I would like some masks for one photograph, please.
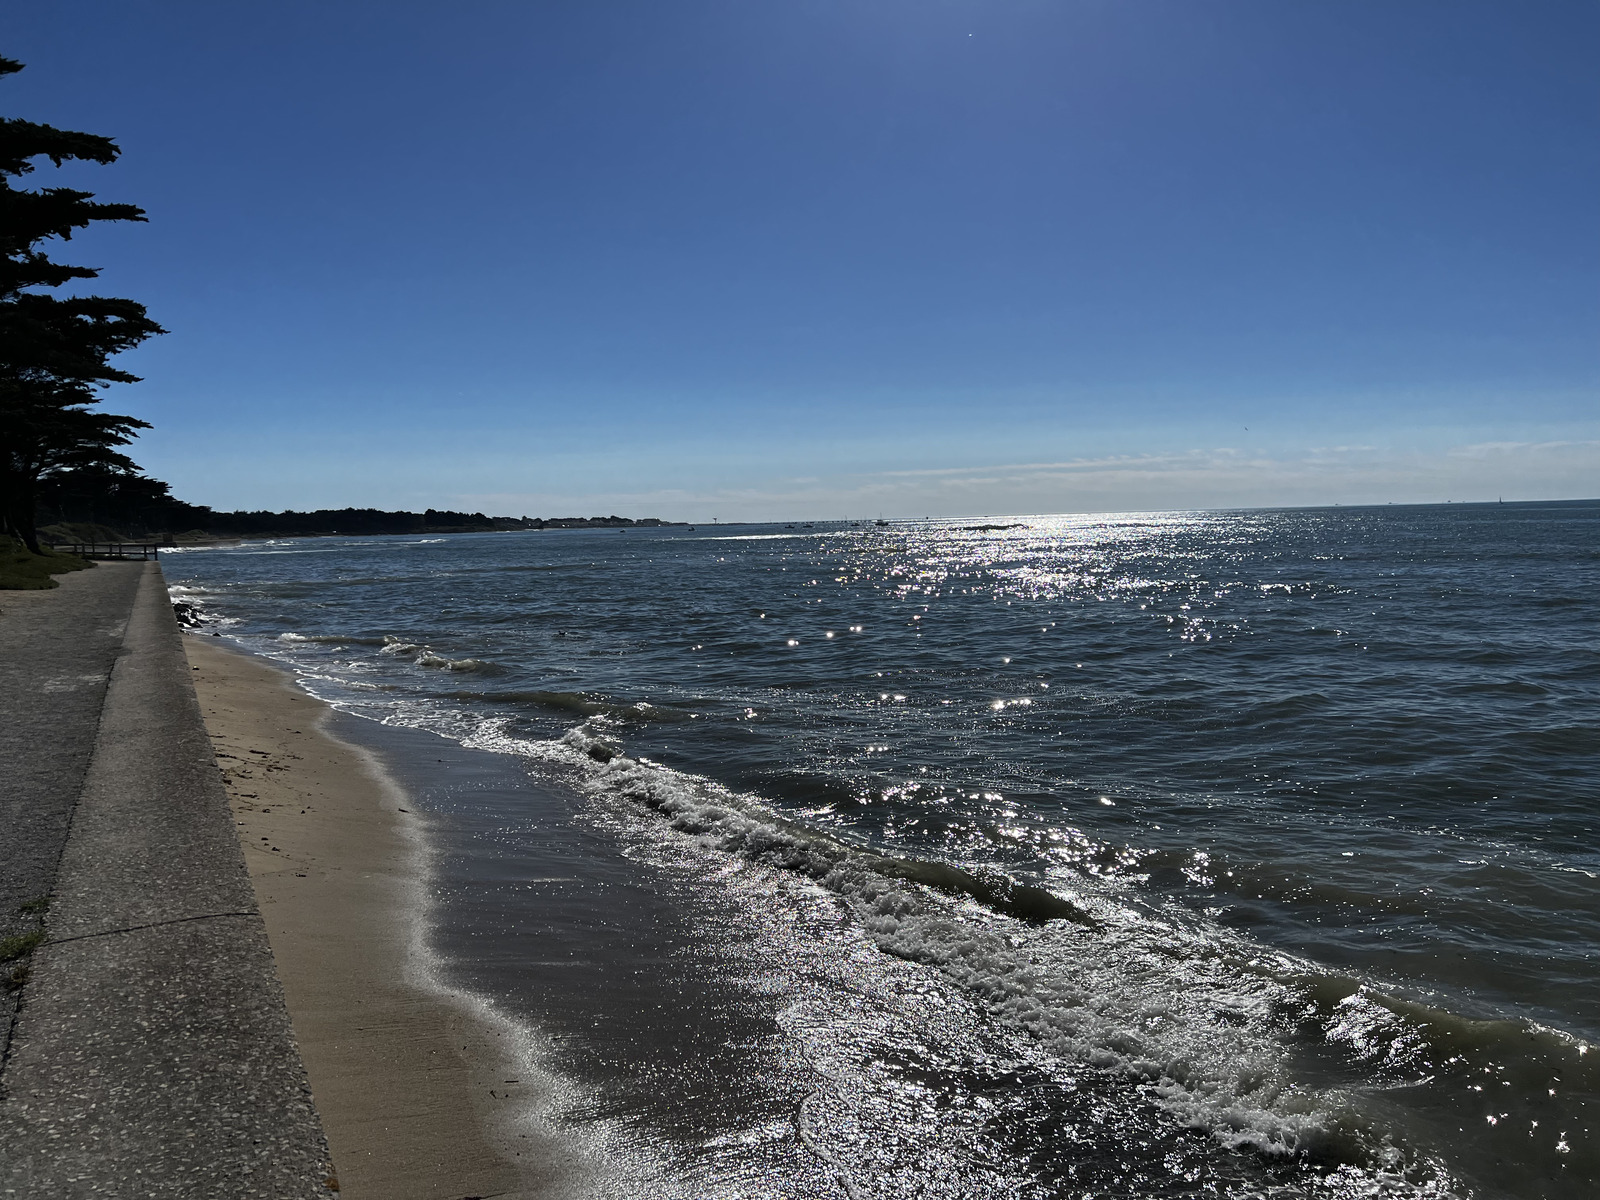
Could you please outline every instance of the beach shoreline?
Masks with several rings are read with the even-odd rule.
[[[1203,1176],[1220,1195],[1559,1194],[1595,1180],[1594,1090],[1596,855],[1573,784],[1592,779],[1593,675],[1580,660],[1596,511],[1554,508],[1158,515],[1121,522],[1029,517],[1029,529],[978,533],[937,524],[809,539],[769,529],[730,541],[589,535],[259,547],[191,556],[173,587],[209,624],[334,706],[331,729],[377,755],[427,821],[430,949],[438,977],[513,1020],[559,1089],[541,1117],[583,1144],[608,1195],[785,1197],[1183,1191]],[[1094,916],[1095,928],[1011,903],[1033,887]],[[929,883],[901,863],[937,867]]]
[[[194,684],[215,750],[318,1111],[322,1116],[343,1196],[396,1197],[562,1195],[579,1171],[575,1155],[529,1125],[525,1115],[539,1107],[538,1082],[515,1024],[436,980],[426,952],[428,850],[423,823],[372,753],[339,738],[327,728],[333,709],[303,692],[277,667],[199,636],[184,638]]]

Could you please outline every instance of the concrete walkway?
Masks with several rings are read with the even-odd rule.
[[[329,1197],[329,1157],[293,1038],[274,967],[159,568],[118,564],[64,578],[61,589],[35,594],[0,593],[0,670],[5,838],[0,839],[0,900],[12,929],[38,918],[18,909],[48,892],[47,942],[35,953],[0,1072],[0,1197]]]
[[[60,588],[46,591],[0,591],[0,832],[0,939],[32,933],[43,927],[42,903],[51,893],[76,803],[93,750],[107,684],[121,644],[143,568],[130,564],[116,564],[62,576]],[[19,992],[8,985],[11,970],[0,964],[0,1065],[4,1062]]]

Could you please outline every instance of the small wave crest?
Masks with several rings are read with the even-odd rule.
[[[410,641],[393,635],[385,635],[380,641],[363,644],[378,644],[382,653],[397,656],[411,656],[415,665],[430,669],[466,673],[492,673],[500,669],[495,663],[471,657],[455,659],[439,654],[423,643]]]
[[[452,659],[425,649],[414,661],[418,666],[455,672],[481,672],[493,669],[493,664],[483,660],[472,658]]]
[[[303,634],[292,632],[284,632],[279,635],[277,640],[286,643],[302,643],[315,644],[384,646],[388,644],[389,638],[379,637]]]
[[[676,708],[639,701],[630,704],[599,700],[582,693],[536,690],[481,691],[462,691],[449,694],[451,699],[494,704],[527,705],[559,712],[571,713],[612,722],[673,722],[694,720],[695,714]]]

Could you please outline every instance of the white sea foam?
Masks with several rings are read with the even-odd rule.
[[[458,672],[470,672],[483,670],[490,665],[484,661],[472,658],[450,659],[425,649],[414,661],[420,666]]]
[[[1142,1087],[1184,1123],[1206,1130],[1226,1146],[1280,1156],[1308,1153],[1361,1163],[1386,1174],[1414,1167],[1402,1152],[1369,1135],[1339,1092],[1319,1093],[1298,1085],[1283,1034],[1283,1014],[1306,1001],[1293,980],[1326,974],[1309,962],[1265,949],[1218,928],[1184,924],[1125,904],[1113,891],[1061,890],[1058,894],[1093,917],[1094,929],[1059,921],[1040,926],[993,912],[972,901],[882,873],[877,855],[781,817],[752,796],[738,794],[712,781],[618,754],[616,744],[584,725],[551,742],[519,739],[491,720],[463,740],[471,747],[525,755],[578,770],[582,787],[593,795],[625,800],[659,814],[673,832],[696,839],[703,849],[806,875],[842,899],[882,951],[933,968],[983,1002],[995,1018],[1031,1034],[1060,1058],[1119,1075]],[[1397,1175],[1387,1195],[1408,1194]]]
[[[213,632],[240,626],[243,622],[240,618],[217,614],[210,606],[209,599],[219,593],[208,589],[177,584],[168,584],[167,589],[170,599],[192,608],[206,629]]]

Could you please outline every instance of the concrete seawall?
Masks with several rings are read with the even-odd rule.
[[[0,1196],[329,1197],[328,1150],[290,1027],[289,1017],[159,567],[101,566],[94,572],[136,573],[137,590],[125,610],[129,588],[110,575],[97,582],[98,637],[127,620],[100,707],[93,704],[98,657],[84,650],[84,584],[28,599],[31,654],[43,662],[74,660],[75,702],[52,706],[49,671],[14,680],[6,704],[8,725],[60,742],[60,768],[44,769],[50,754],[6,741],[7,757],[17,759],[21,790],[6,803],[41,817],[25,861],[7,873],[28,872],[23,890],[48,888],[47,940],[34,954],[0,1075]],[[51,880],[49,838],[65,828],[65,844]],[[33,710],[56,712],[57,728],[31,731]]]

